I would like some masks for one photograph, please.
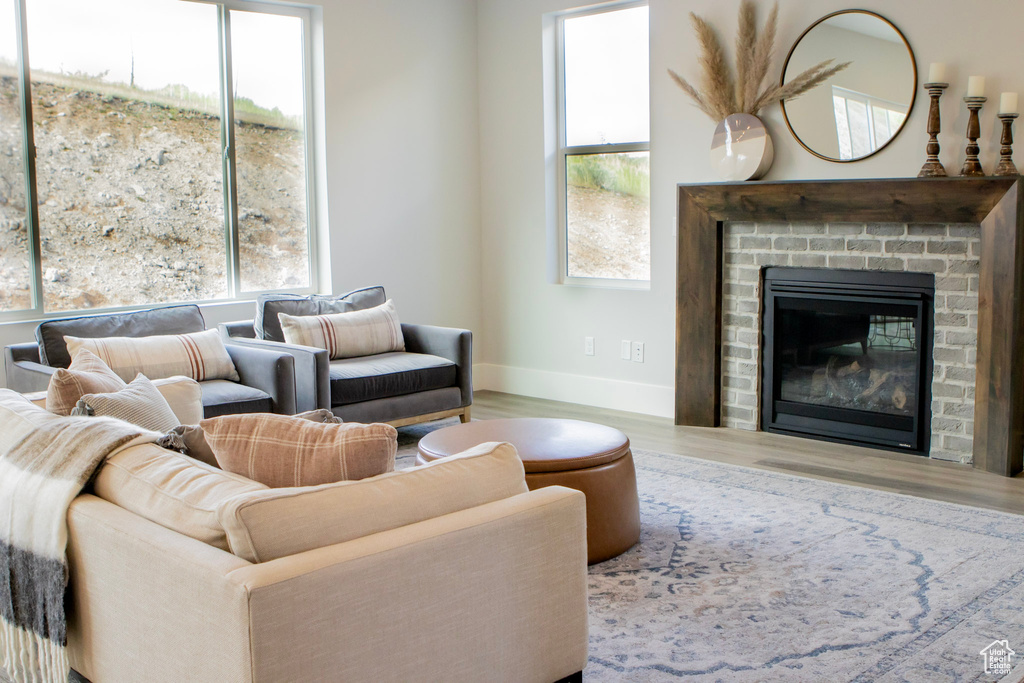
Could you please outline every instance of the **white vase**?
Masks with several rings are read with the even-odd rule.
[[[733,181],[755,180],[761,178],[769,169],[773,160],[774,152],[772,140],[762,121],[753,115],[740,113],[730,115],[718,124],[712,142],[710,153],[711,165],[721,179]]]

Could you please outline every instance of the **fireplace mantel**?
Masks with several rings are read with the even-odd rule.
[[[679,185],[678,192],[678,222],[675,411],[677,425],[719,426],[721,402],[722,281],[723,224],[730,221],[777,222],[977,223],[981,226],[981,256],[973,455],[975,467],[1008,476],[1021,472],[1024,449],[1024,219],[1024,198],[1020,179],[993,177],[760,182]]]

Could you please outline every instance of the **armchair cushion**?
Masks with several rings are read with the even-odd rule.
[[[99,358],[88,350],[84,349],[78,352],[68,368],[59,368],[51,375],[46,394],[45,409],[59,415],[68,415],[82,396],[91,393],[101,393],[117,391],[125,387],[126,383],[117,375]]]
[[[332,405],[343,405],[415,393],[448,387],[456,384],[457,366],[449,360],[434,355],[403,352],[394,352],[339,360],[330,362],[330,381]]]
[[[226,380],[209,380],[200,384],[202,392],[202,400],[204,408],[204,417],[209,418],[224,415],[244,413],[269,413],[274,411],[273,399],[268,393],[256,388]]]
[[[361,480],[314,487],[275,489],[241,494],[226,501],[218,511],[218,518],[226,533],[231,552],[252,562],[263,562],[397,528],[527,492],[522,462],[512,444],[486,443],[462,453],[422,466]]]
[[[406,350],[401,326],[393,301],[387,300],[384,304],[363,310],[314,316],[293,316],[283,313],[279,314],[280,323],[287,343],[326,349],[331,360]]]
[[[88,349],[98,356],[119,376],[126,381],[131,381],[139,372],[156,379],[176,375],[183,375],[199,381],[214,379],[240,380],[238,373],[217,330],[212,329],[181,335],[161,335],[138,337],[81,338],[69,335],[65,336],[68,350],[73,354],[79,349]]]
[[[93,316],[47,321],[40,324],[36,330],[36,338],[39,344],[39,360],[43,365],[68,368],[72,358],[64,339],[66,335],[91,338],[100,337],[137,337],[158,335],[183,334],[205,330],[205,322],[197,305],[182,305],[120,314]]]
[[[394,427],[384,424],[329,424],[288,416],[263,414],[259,415],[231,415],[205,420],[199,424],[220,468],[249,478],[271,487],[310,486],[369,477],[393,470],[397,446],[397,432]]]
[[[260,295],[257,300],[256,313],[253,327],[257,338],[280,342],[286,341],[277,314],[284,313],[294,316],[307,316],[346,312],[360,310],[380,305],[386,301],[384,290],[380,285],[356,290],[337,296],[312,295],[308,296],[281,294]]]

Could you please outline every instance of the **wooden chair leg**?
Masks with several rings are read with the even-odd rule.
[[[467,423],[471,421],[471,406],[467,406],[460,415],[460,419],[461,423]]]

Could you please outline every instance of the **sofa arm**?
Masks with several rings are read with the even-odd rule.
[[[291,415],[296,413],[296,396],[295,361],[292,355],[283,351],[225,344],[225,346],[240,377],[240,383],[263,391],[271,396],[274,413]]]
[[[25,393],[47,389],[51,375],[58,369],[40,363],[39,348],[36,342],[7,345],[4,350],[4,358],[7,387],[15,391]]]
[[[549,487],[385,532],[234,570],[227,575],[249,592],[254,681],[295,680],[297,671],[329,672],[333,680],[555,681],[584,669],[587,657],[587,592],[585,500],[581,493],[560,487]]]
[[[457,367],[457,381],[462,397],[461,407],[471,406],[473,400],[472,379],[472,332],[468,330],[425,325],[403,323],[401,327],[407,351],[433,355],[445,358],[455,363]]]
[[[240,336],[234,336],[229,332],[233,329],[244,329],[243,323],[221,323],[218,327],[227,348],[234,346],[268,350],[278,353],[287,353],[294,358],[295,408],[298,413],[321,408],[330,409],[331,405],[329,371],[330,373],[329,358],[326,350],[317,348]]]

